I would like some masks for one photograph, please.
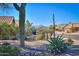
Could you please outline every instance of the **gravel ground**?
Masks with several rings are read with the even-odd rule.
[[[61,35],[63,33],[63,37],[66,38],[70,38],[75,40],[79,40],[79,32],[71,33],[67,33],[61,32],[56,31],[56,35]]]
[[[46,45],[44,45],[40,47],[30,48],[26,48],[21,50],[21,56],[79,56],[79,46],[74,45],[71,47],[69,48],[71,49],[69,49],[65,52],[61,54],[55,55],[51,53],[48,52],[47,49]]]
[[[28,42],[26,42],[27,44],[26,44],[26,47],[23,49],[23,48],[21,48],[21,56],[55,56],[47,51],[47,44],[50,44],[45,40],[45,43],[44,40],[43,41],[41,41],[42,43],[39,44],[38,42],[40,42],[40,41],[35,41],[35,42],[32,42],[32,41],[28,43]],[[56,56],[78,56],[79,55],[79,40],[74,40],[75,42],[72,47],[70,47],[70,49],[66,52],[62,54],[60,54]],[[10,40],[8,42],[11,43],[12,45],[14,45],[18,47],[19,44],[19,41],[10,41]],[[0,40],[1,41],[1,40]],[[5,41],[4,41],[5,42]],[[34,44],[33,43],[34,43]],[[36,44],[35,44],[36,43]],[[33,44],[33,45],[32,44]],[[32,45],[32,46],[31,46]]]
[[[26,47],[24,49],[23,48],[21,48],[21,56],[55,56],[47,51],[47,44],[49,44],[46,41],[45,42],[44,41],[39,46],[38,41],[35,41],[35,44],[32,45],[32,42],[30,42],[30,44],[28,43],[28,45],[26,45]],[[59,54],[57,56],[79,56],[79,43],[78,43],[79,41],[78,40],[75,40],[75,42],[78,42],[73,44],[73,46],[68,51],[62,54]],[[12,43],[12,41],[8,41],[8,42],[11,42],[12,45],[16,45],[18,47],[19,44],[18,41],[16,41]],[[27,42],[26,42],[27,43]],[[33,42],[34,43],[34,42]],[[77,44],[78,43],[78,44]],[[18,44],[18,45],[17,45]],[[38,44],[38,45],[37,44]],[[32,45],[32,46],[31,45]],[[19,48],[20,48],[20,47]]]
[[[45,40],[38,40],[34,41],[25,41],[25,42],[26,47],[24,48],[25,49],[21,48],[21,56],[54,56],[54,55],[48,52],[47,49],[47,44],[49,44],[49,42]],[[73,47],[69,47],[71,48],[66,52],[62,54],[56,55],[59,56],[79,56],[79,33],[70,33],[72,34],[68,33],[69,34],[65,33],[64,36],[64,37],[68,38],[72,38],[74,42],[75,43],[71,46]],[[20,45],[19,40],[0,40],[0,43],[4,42],[8,42],[12,44],[12,45],[19,46]],[[62,33],[57,33],[59,35]]]

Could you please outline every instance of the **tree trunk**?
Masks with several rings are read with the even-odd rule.
[[[19,28],[20,40],[20,45],[21,47],[25,47],[24,43],[25,37],[25,9],[26,3],[21,3],[21,6],[18,6],[17,3],[15,3],[13,4],[16,10],[19,11]]]
[[[26,46],[24,45],[25,35],[25,8],[21,8],[19,12],[19,24],[20,36],[20,46],[22,47]]]

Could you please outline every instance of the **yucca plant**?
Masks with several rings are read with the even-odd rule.
[[[48,51],[56,55],[57,54],[61,53],[66,51],[67,47],[67,45],[64,41],[62,37],[63,35],[63,34],[59,36],[56,36],[55,31],[55,24],[54,13],[53,15],[53,26],[54,24],[53,31],[54,29],[53,35],[53,39],[52,37],[50,42],[49,40],[50,43],[48,49]]]

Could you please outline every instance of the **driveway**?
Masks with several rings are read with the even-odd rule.
[[[63,37],[65,38],[69,38],[77,40],[79,40],[79,32],[71,33],[67,33],[61,32],[56,31],[56,35],[61,35],[63,33]]]

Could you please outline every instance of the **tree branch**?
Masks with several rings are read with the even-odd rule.
[[[20,7],[16,4],[18,3],[13,3],[14,6],[16,10],[20,10]]]
[[[26,4],[27,3],[23,3],[22,2],[21,7],[25,8]]]

